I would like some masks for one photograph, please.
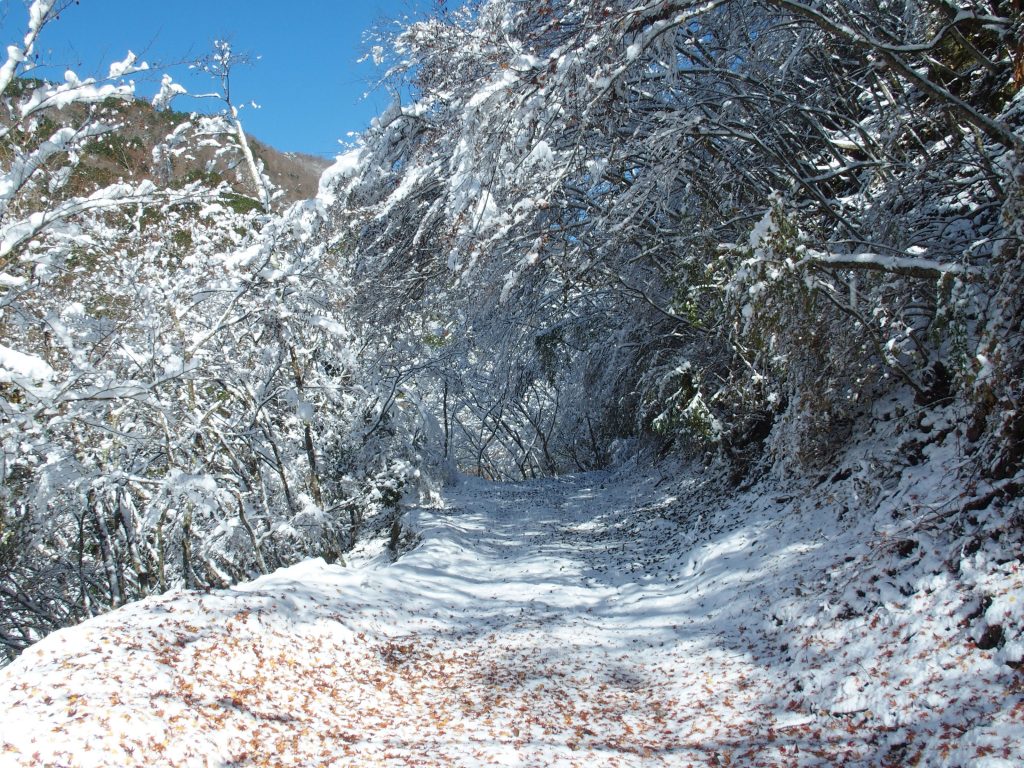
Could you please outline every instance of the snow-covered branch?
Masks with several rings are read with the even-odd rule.
[[[948,275],[967,276],[979,272],[965,264],[940,262],[915,256],[904,256],[886,255],[874,253],[836,254],[804,249],[803,255],[808,263],[814,266],[825,266],[838,269],[857,269],[875,271],[921,278],[941,278]]]

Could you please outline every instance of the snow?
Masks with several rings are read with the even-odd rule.
[[[956,459],[952,440],[935,443],[930,461],[897,475],[888,493],[861,500],[864,476],[883,458],[864,447],[849,452],[840,475],[782,496],[771,479],[724,499],[697,467],[624,468],[614,471],[511,485],[463,477],[436,507],[409,507],[397,562],[381,540],[348,554],[349,568],[310,560],[225,591],[171,593],[143,601],[47,637],[0,673],[0,761],[5,765],[124,766],[324,765],[533,766],[1019,765],[1024,759],[1024,687],[1019,669],[1007,664],[1020,657],[1024,571],[987,542],[952,568],[960,553],[926,521],[946,493],[941,481]],[[1010,640],[1001,651],[980,649],[977,634],[998,621]]]
[[[188,93],[184,86],[173,81],[172,77],[168,74],[163,74],[161,81],[161,85],[159,90],[154,96],[151,103],[155,110],[160,111],[168,109],[171,103],[176,96]],[[186,126],[182,125],[177,128],[175,132],[180,132],[185,130]],[[156,147],[153,152],[157,152]]]
[[[467,102],[467,110],[474,110],[479,108],[489,100],[496,94],[514,84],[517,80],[517,75],[511,70],[504,70],[499,76],[478,90]]]
[[[54,375],[53,369],[43,360],[37,356],[20,352],[0,344],[0,382],[9,383],[16,379],[41,380],[48,379]]]
[[[55,4],[55,0],[34,0],[29,9],[29,27],[30,33],[39,31],[42,27],[46,16]]]
[[[107,84],[97,87],[94,79],[81,80],[73,71],[69,70],[65,72],[65,83],[57,86],[44,85],[35,89],[30,97],[19,105],[20,115],[24,118],[42,109],[52,108],[61,109],[75,103],[98,103],[109,98],[128,100],[133,96],[134,90],[132,84],[122,85]]]
[[[135,53],[129,50],[124,60],[111,64],[109,68],[108,78],[113,79],[125,76],[126,75],[149,70],[149,65],[145,62],[136,63],[138,59]]]
[[[331,334],[341,337],[348,337],[349,333],[348,329],[343,325],[335,320],[324,317],[316,316],[309,319],[310,325],[322,328]]]
[[[19,276],[15,276],[5,272],[0,272],[0,286],[7,287],[19,287],[23,285],[27,282],[25,278]]]
[[[819,263],[841,265],[856,265],[876,268],[893,272],[912,271],[932,273],[938,276],[949,274],[968,274],[972,271],[968,265],[954,263],[945,263],[913,256],[906,257],[882,255],[874,253],[862,253],[846,255],[826,253],[805,248],[807,258]]]
[[[536,166],[542,169],[547,168],[554,164],[555,157],[552,149],[547,141],[541,140],[534,147],[526,159],[526,164],[532,166]]]
[[[759,248],[762,241],[778,230],[774,220],[774,213],[773,209],[769,208],[752,230],[749,237],[749,245],[752,250]]]
[[[361,149],[355,148],[336,157],[335,162],[324,171],[320,178],[317,199],[327,206],[331,205],[336,199],[339,185],[356,175],[360,168],[360,161]]]

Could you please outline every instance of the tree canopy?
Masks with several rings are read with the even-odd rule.
[[[648,436],[725,453],[741,467],[764,458],[797,468],[821,463],[878,395],[895,387],[910,387],[922,404],[963,394],[985,434],[1002,435],[1018,369],[1000,331],[1019,323],[1018,291],[1021,11],[1012,3],[719,1],[615,2],[493,0],[444,12],[383,39],[377,50],[390,53],[390,76],[409,85],[415,99],[383,113],[336,179],[335,237],[346,244],[354,307],[383,358],[410,359],[391,334],[422,350],[401,376],[416,376],[418,397],[442,403],[447,437],[456,460],[497,477],[595,466],[609,461],[616,439]]]
[[[726,465],[737,484],[770,469],[785,475],[820,471],[880,397],[905,389],[922,409],[953,402],[969,426],[964,452],[974,474],[1018,486],[1024,458],[1024,420],[1019,411],[1024,362],[1022,107],[1024,11],[1012,0],[604,0],[482,0],[375,33],[373,51],[395,91],[412,97],[394,103],[323,177],[319,198],[285,207],[251,151],[228,90],[232,51],[222,44],[209,65],[223,87],[223,112],[207,117],[166,114],[143,179],[119,174],[117,158],[145,156],[125,138],[123,104],[132,103],[131,56],[100,79],[30,80],[26,71],[39,31],[59,10],[52,0],[34,1],[27,33],[0,68],[0,478],[0,643],[12,654],[53,628],[170,586],[221,586],[313,555],[340,560],[370,513],[396,508],[404,493],[428,494],[456,469],[500,480],[603,467],[630,455],[678,452]],[[212,173],[176,179],[175,160],[203,149],[240,167],[249,186],[231,186]],[[168,75],[153,110],[163,110],[179,90]]]

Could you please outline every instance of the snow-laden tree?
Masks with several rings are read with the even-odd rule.
[[[115,103],[133,98],[132,86],[122,78],[141,65],[130,58],[111,68],[109,83],[67,75],[62,85],[16,78],[40,28],[54,16],[54,4],[38,1],[30,9],[30,29],[23,46],[10,49],[4,78],[0,193],[0,291],[0,645],[11,655],[55,628],[147,594],[171,588],[225,585],[312,555],[338,560],[350,546],[368,512],[397,504],[404,483],[413,476],[412,447],[358,365],[355,340],[341,313],[348,296],[338,262],[323,233],[323,205],[312,200],[271,215],[264,211],[270,192],[259,202],[204,180],[184,184],[174,173],[174,160],[224,136],[218,118],[186,120],[153,149],[153,179],[109,184],[88,160],[99,139],[119,147]],[[159,105],[182,90],[165,78]]]
[[[499,475],[554,470],[604,461],[615,437],[655,432],[670,440],[717,446],[741,468],[757,456],[774,423],[770,455],[793,467],[818,463],[880,392],[906,385],[923,404],[969,390],[988,373],[977,354],[991,294],[987,279],[1014,223],[1004,212],[1019,148],[1020,12],[1006,3],[718,1],[620,2],[494,0],[411,24],[378,43],[375,56],[390,63],[388,78],[408,80],[414,100],[382,115],[336,180],[337,216],[348,242],[354,305],[374,330],[401,317],[408,390],[431,402],[464,465]]]
[[[489,0],[407,25],[379,40],[373,54],[413,99],[393,105],[325,177],[320,199],[277,214],[221,187],[93,182],[81,160],[85,143],[116,130],[103,103],[130,97],[131,58],[114,66],[103,84],[70,75],[59,85],[15,79],[53,5],[34,2],[29,33],[0,71],[5,101],[0,164],[0,379],[4,501],[0,522],[0,630],[5,647],[16,650],[53,627],[162,588],[222,584],[310,555],[341,558],[371,508],[392,505],[417,474],[423,490],[455,465],[495,477],[527,476],[606,464],[634,439],[716,453],[732,461],[738,479],[756,461],[792,472],[818,466],[877,396],[905,387],[923,408],[953,397],[970,416],[983,472],[1019,488],[1021,352],[1020,11],[1010,3],[747,0]],[[157,150],[162,163],[215,134],[239,133],[232,112],[172,132]],[[179,90],[167,81],[160,103]]]
[[[248,178],[256,195],[265,211],[269,211],[275,195],[274,185],[266,174],[261,162],[254,156],[246,133],[242,125],[239,106],[231,91],[231,78],[233,70],[249,63],[248,57],[233,51],[231,44],[223,40],[214,40],[213,45],[213,53],[192,66],[202,69],[213,78],[219,88],[216,92],[205,94],[193,94],[193,98],[214,98],[224,105],[219,116],[227,128],[222,133],[230,133],[242,157]]]
[[[123,77],[143,67],[131,54],[122,62],[112,65],[106,82],[81,78],[68,70],[63,83],[55,84],[18,77],[31,65],[37,36],[61,8],[54,2],[40,0],[30,5],[28,29],[21,44],[10,45],[0,75],[3,115],[0,119],[0,268],[3,294],[0,298],[0,356],[3,507],[0,511],[0,545],[4,551],[0,568],[0,598],[4,603],[2,641],[7,648],[17,648],[29,642],[35,628],[59,625],[76,615],[78,608],[55,596],[67,593],[66,582],[72,568],[42,561],[33,550],[46,536],[63,557],[72,557],[68,541],[50,535],[66,525],[62,513],[49,514],[67,490],[55,476],[43,481],[42,466],[62,459],[51,429],[74,409],[74,401],[94,394],[80,386],[112,348],[104,345],[124,319],[95,260],[107,216],[132,209],[140,223],[147,209],[189,198],[192,192],[161,192],[151,182],[99,185],[91,183],[80,162],[86,143],[108,135],[117,127],[102,118],[107,103],[131,99],[133,88]],[[90,327],[79,339],[69,332],[69,321],[86,315],[85,301],[90,304]],[[89,283],[76,278],[82,272]],[[78,573],[86,578],[81,562]]]

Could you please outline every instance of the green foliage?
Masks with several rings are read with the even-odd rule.
[[[764,216],[752,237],[756,242],[736,250],[731,257],[735,264],[725,292],[727,312],[731,320],[733,331],[742,340],[750,361],[757,370],[782,372],[788,364],[788,353],[796,347],[790,342],[805,345],[813,341],[811,327],[820,309],[810,282],[798,264],[800,257],[797,253],[801,238],[797,225],[785,214],[782,204],[777,202]]]
[[[433,349],[438,349],[442,348],[448,344],[449,340],[447,335],[442,333],[437,333],[427,332],[422,338],[423,343],[427,346]]]
[[[244,214],[263,210],[262,204],[257,200],[251,197],[232,192],[226,192],[221,195],[220,200],[235,213]]]
[[[871,365],[856,350],[863,345],[863,332],[822,295],[823,288],[802,256],[805,237],[782,201],[777,199],[755,227],[749,238],[750,244],[734,250],[729,258],[733,265],[724,296],[730,331],[735,340],[734,353],[741,365],[731,377],[724,397],[734,415],[770,413],[784,403],[776,457],[796,466],[815,466],[826,460],[845,437],[864,387],[871,378],[865,365]],[[741,443],[747,430],[740,418],[735,419],[734,430]]]
[[[65,269],[70,273],[83,272],[91,274],[95,272],[99,262],[100,254],[98,249],[86,246],[77,246],[71,249],[65,260]]]
[[[73,193],[88,194],[96,190],[110,185],[117,182],[120,176],[116,171],[99,165],[87,163],[80,163],[73,171],[69,181],[69,188]]]
[[[1004,44],[996,30],[979,27],[967,35],[947,33],[930,53],[927,71],[930,78],[948,88],[960,98],[970,98],[991,113],[997,113],[1004,109],[1015,93],[1015,88],[1012,79],[990,71],[979,59],[987,56],[994,62],[1006,55],[1002,49]]]
[[[534,337],[534,345],[541,372],[550,385],[554,385],[562,362],[560,349],[564,342],[562,329],[555,328],[539,334]]]
[[[110,162],[130,173],[138,170],[140,163],[140,158],[144,156],[146,148],[141,138],[135,137],[127,137],[118,133],[112,133],[94,140],[83,146],[82,150],[84,154],[93,156]]]
[[[26,76],[19,76],[12,79],[4,93],[4,95],[15,99],[19,99],[40,87],[44,86],[47,82],[38,78]]]
[[[199,183],[210,188],[215,188],[221,185],[225,180],[222,174],[215,171],[197,168],[190,170],[177,179],[172,184],[173,188],[182,188],[190,184]]]
[[[192,246],[194,241],[191,230],[182,228],[176,230],[171,234],[170,238],[173,245],[181,249],[186,249],[186,250]]]
[[[699,393],[688,399],[680,396],[678,392],[670,396],[665,404],[665,408],[653,420],[651,424],[652,431],[661,437],[672,441],[683,440],[695,446],[707,447],[715,444],[721,437],[721,426]]]

